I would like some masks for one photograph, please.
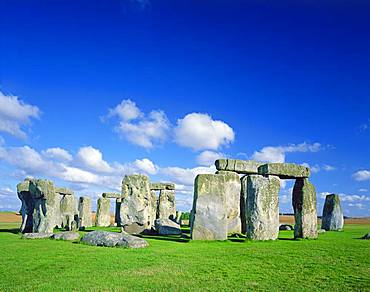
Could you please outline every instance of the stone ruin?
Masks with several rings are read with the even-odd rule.
[[[191,236],[193,240],[226,240],[228,235],[235,233],[246,233],[247,237],[253,240],[276,240],[279,232],[279,192],[281,179],[296,179],[293,191],[293,207],[296,221],[294,232],[295,238],[317,238],[317,217],[315,188],[309,181],[310,172],[309,168],[297,164],[277,163],[264,164],[254,161],[226,159],[220,159],[215,162],[217,170],[216,174],[200,174],[195,178],[193,205],[191,213]]]
[[[338,231],[343,229],[344,221],[343,209],[342,209],[339,196],[336,194],[331,194],[326,196],[326,198],[323,211],[322,220],[322,226],[321,228],[327,231]]]

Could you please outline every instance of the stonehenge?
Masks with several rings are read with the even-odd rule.
[[[84,196],[79,198],[79,203],[78,207],[79,215],[79,227],[83,228],[92,227],[92,218],[91,213],[92,215],[91,206],[91,201],[90,197]]]
[[[193,240],[226,240],[228,234],[237,233],[245,233],[250,240],[276,240],[279,232],[279,203],[280,179],[296,179],[292,195],[293,207],[296,221],[294,234],[295,238],[304,238],[313,239],[317,238],[317,225],[316,192],[314,187],[309,181],[310,171],[308,167],[290,163],[262,163],[250,160],[221,159],[214,161],[217,171],[215,175],[205,174],[200,174],[195,178],[193,207],[191,214],[191,236]]]
[[[343,229],[344,222],[343,209],[342,209],[339,196],[336,194],[331,194],[326,196],[326,198],[323,211],[322,220],[322,229],[326,230],[327,231],[337,231]]]
[[[111,226],[110,225],[110,202],[109,198],[104,197],[100,197],[97,202],[96,222],[96,226],[103,227]]]

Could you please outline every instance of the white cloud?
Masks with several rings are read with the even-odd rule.
[[[175,140],[178,145],[191,148],[194,150],[217,150],[222,146],[227,145],[233,142],[235,137],[233,129],[223,121],[212,120],[212,119],[208,114],[192,113],[185,116],[184,118],[177,121],[177,125],[175,129]]]
[[[100,150],[95,148],[91,146],[86,146],[88,147],[81,147],[78,152],[77,155],[77,160],[80,162],[85,166],[90,169],[100,172],[112,172],[113,170],[111,166],[104,160],[102,154]]]
[[[111,117],[116,115],[123,121],[130,121],[138,118],[143,115],[142,114],[140,110],[136,105],[136,103],[128,99],[129,100],[124,100],[113,109],[109,109],[109,115],[107,116]]]
[[[322,166],[322,168],[326,171],[332,171],[336,169],[336,168],[330,165],[325,164],[325,165]]]
[[[92,173],[75,167],[65,166],[64,164],[64,170],[61,174],[61,177],[65,180],[69,182],[87,183],[94,184],[98,183],[99,180],[97,175],[96,175]]]
[[[35,106],[27,104],[20,100],[19,100],[17,96],[6,95],[0,91],[0,131],[4,132],[19,138],[26,139],[27,135],[21,127],[30,123],[31,118],[39,118],[40,114],[40,110]]]
[[[285,162],[286,153],[301,152],[317,152],[322,148],[320,143],[309,144],[305,142],[300,144],[291,144],[287,146],[268,146],[264,147],[259,151],[255,151],[253,155],[252,154],[252,159],[263,162],[276,162],[281,163]]]
[[[62,160],[70,161],[72,160],[72,156],[67,150],[57,147],[53,148],[50,148],[43,151],[42,152],[43,155],[49,158],[52,158],[58,160]]]
[[[148,174],[152,174],[152,175],[157,173],[157,168],[152,161],[146,158],[145,158],[141,160],[135,160],[135,162],[133,163],[135,167],[144,172]]]
[[[370,180],[370,171],[366,170],[362,170],[358,171],[352,175],[352,178],[356,180],[357,181],[365,181]]]
[[[202,152],[197,156],[197,163],[202,166],[209,166],[214,165],[215,161],[215,160],[219,159],[227,157],[226,156],[225,154],[207,150]]]
[[[353,204],[354,203],[349,203],[348,206],[350,207],[354,207],[360,209],[364,209],[365,207],[365,205],[361,203],[357,203]]]
[[[344,202],[355,202],[357,201],[370,202],[370,197],[368,197],[364,195],[353,195],[341,193],[337,195],[339,195],[341,201]],[[321,198],[324,199],[326,198],[326,196],[331,194],[333,193],[327,192],[321,192],[320,195]]]
[[[199,167],[191,168],[171,167],[167,167],[163,168],[160,170],[162,174],[166,175],[172,180],[176,183],[188,186],[192,186],[194,183],[195,177],[199,174],[215,173],[216,169],[214,165],[210,167]]]
[[[368,189],[364,188],[361,188],[357,191],[360,192],[368,192]]]
[[[13,197],[18,195],[16,193],[15,190],[13,190],[7,187],[2,187],[4,188],[0,188],[0,198],[3,197],[3,198],[8,197]]]

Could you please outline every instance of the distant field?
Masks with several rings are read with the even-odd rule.
[[[277,241],[261,242],[254,242],[243,239],[233,238],[223,242],[199,242],[189,241],[188,229],[184,229],[185,237],[142,236],[151,244],[148,248],[140,250],[131,250],[116,248],[93,247],[77,243],[51,240],[22,240],[18,232],[19,222],[14,223],[0,223],[0,291],[59,291],[64,290],[91,291],[104,290],[127,291],[167,290],[208,291],[240,290],[267,291],[310,291],[314,290],[331,291],[370,291],[370,241],[359,240],[365,233],[370,232],[370,224],[347,224],[343,232],[328,232],[321,234],[317,240],[293,240],[293,231],[281,231]],[[1,214],[1,220],[10,220],[9,214]],[[118,232],[119,228],[99,228]],[[15,219],[19,221],[19,217],[12,215]],[[98,228],[90,228],[87,232],[93,230]]]

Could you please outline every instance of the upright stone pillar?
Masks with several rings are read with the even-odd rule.
[[[121,226],[121,214],[120,214],[121,212],[122,198],[116,198],[115,207],[115,224],[116,222],[117,226]]]
[[[253,240],[275,240],[278,238],[279,230],[279,213],[278,196],[280,188],[280,179],[275,176],[270,176],[266,177],[259,175],[249,175],[247,178],[246,194],[244,195],[246,198],[246,213],[247,233],[247,237]]]
[[[294,234],[295,238],[301,238],[314,239],[318,237],[317,228],[317,215],[316,196],[316,192],[314,186],[309,182],[308,178],[297,178],[293,190],[293,206],[295,218],[295,227]]]
[[[26,179],[26,180],[22,182],[17,185],[17,193],[22,205],[21,204],[22,225],[21,223],[20,231],[23,233],[27,233],[32,232],[33,228],[33,218],[34,204],[29,188],[30,181]]]
[[[226,240],[227,238],[228,228],[226,198],[226,192],[225,188],[226,178],[224,175],[200,174],[195,179],[193,204],[191,216],[191,236],[193,240]]]
[[[149,230],[153,225],[151,213],[152,213],[150,184],[148,176],[142,175],[126,175],[122,182],[122,195],[123,199],[121,207],[121,215],[122,225],[125,231],[129,233],[140,233],[145,230]]]
[[[87,228],[88,227],[92,227],[92,217],[91,198],[89,197],[80,197],[79,200],[79,208],[78,206],[79,212],[79,227]]]
[[[155,191],[151,191],[150,194],[150,211],[151,209],[150,216],[151,219],[150,220],[153,227],[155,225],[155,221],[157,218],[158,201],[157,196]]]
[[[105,227],[111,226],[110,225],[110,200],[111,199],[107,198],[100,197],[98,200],[97,205],[96,222],[96,226]]]
[[[343,209],[342,209],[339,196],[336,194],[330,194],[332,195],[327,195],[326,198],[323,211],[322,222],[322,229],[324,229],[328,231],[337,231],[343,229],[344,221]]]
[[[159,196],[158,202],[157,217],[159,219],[170,219],[175,220],[176,216],[175,194],[175,190],[161,190]]]
[[[240,202],[240,206],[241,226],[241,232],[242,234],[246,234],[247,232],[247,220],[246,215],[247,201],[246,203],[247,195],[247,179],[248,175],[246,175],[241,178],[241,189]]]
[[[60,201],[60,214],[62,218],[62,226],[68,230],[72,230],[72,223],[76,218],[75,218],[78,213],[76,209],[76,199],[74,195],[63,195],[62,199]]]

